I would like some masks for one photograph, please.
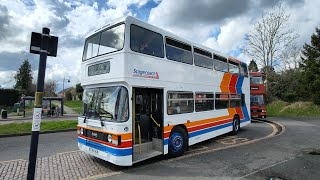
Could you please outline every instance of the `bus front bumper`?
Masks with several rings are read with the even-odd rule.
[[[98,143],[79,137],[78,138],[78,146],[80,150],[85,152],[91,155],[109,162],[116,165],[123,166],[131,166],[132,164],[132,148],[117,148]]]

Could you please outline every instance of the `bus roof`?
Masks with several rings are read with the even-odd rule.
[[[262,72],[249,72],[249,74],[250,76],[255,77],[264,76],[264,73]]]
[[[100,28],[96,30],[88,36],[87,35],[86,39],[91,36],[98,32],[102,31],[110,27],[123,22],[127,24],[135,24],[141,26],[145,28],[153,31],[159,33],[165,37],[169,37],[174,39],[188,44],[199,48],[210,52],[227,59],[231,57],[232,61],[237,63],[242,62],[230,56],[229,57],[225,54],[224,54],[206,46],[196,43],[192,41],[178,36],[174,34],[173,33],[163,29],[150,24],[137,19],[131,16],[123,16],[125,17],[118,18],[105,25]]]

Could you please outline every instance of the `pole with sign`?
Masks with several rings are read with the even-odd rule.
[[[29,159],[27,179],[32,180],[34,179],[36,163],[38,146],[39,134],[41,121],[42,109],[42,101],[44,86],[45,73],[47,56],[56,56],[57,52],[58,37],[52,36],[49,35],[51,29],[45,28],[42,29],[42,34],[38,33],[32,32],[30,49],[30,53],[40,54],[38,73],[37,82],[37,90],[35,94],[35,98],[33,116],[32,128],[31,141]]]

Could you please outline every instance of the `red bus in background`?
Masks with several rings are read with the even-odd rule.
[[[267,114],[266,112],[265,95],[265,87],[263,81],[263,73],[259,72],[250,72],[250,101],[251,117],[266,118]]]

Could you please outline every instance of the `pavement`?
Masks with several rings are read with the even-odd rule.
[[[28,122],[32,122],[33,117],[26,117],[9,115],[7,119],[0,119],[0,125],[5,124],[15,123]],[[65,114],[62,116],[56,117],[52,117],[42,116],[42,121],[49,121],[66,120],[73,120],[71,119],[77,120],[78,114]]]
[[[96,177],[98,175],[103,175],[107,173],[115,175],[122,171],[149,164],[171,161],[164,156],[160,156],[146,161],[132,167],[120,167],[96,158],[78,150],[77,143],[76,132],[66,132],[64,133],[57,133],[40,135],[38,151],[37,170],[36,179],[76,179]],[[25,136],[19,137],[0,138],[0,179],[26,179],[27,164],[30,142],[30,136]],[[241,130],[237,136],[230,136],[226,135],[218,137],[190,147],[186,154],[186,156],[198,153],[206,150],[217,149],[250,141],[257,138],[261,138],[266,136],[273,132],[273,130],[271,126],[265,123],[252,123]]]

